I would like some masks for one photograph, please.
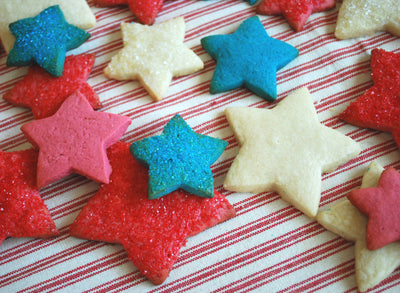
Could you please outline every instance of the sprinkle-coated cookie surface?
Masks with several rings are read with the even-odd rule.
[[[371,35],[379,31],[386,31],[398,36],[400,36],[400,0],[387,0],[383,1],[379,0],[344,0],[340,7],[336,25],[335,36],[340,39],[345,39],[361,37]]]
[[[36,64],[43,68],[52,75],[57,77],[61,76],[63,71],[66,52],[79,46],[89,38],[90,34],[83,30],[66,22],[63,14],[58,5],[44,9],[41,13],[34,17],[22,19],[10,24],[9,26],[11,33],[15,36],[16,40],[12,49],[11,49],[7,58],[7,66],[24,66]]]
[[[36,174],[37,152],[32,149],[22,151],[10,152],[0,151],[0,245],[6,237],[34,237],[43,238],[57,235],[58,231],[46,206],[40,195],[35,183],[36,179]]]
[[[136,23],[122,23],[121,28],[124,45],[124,48],[112,57],[111,61],[105,69],[104,74],[109,78],[120,80],[138,80],[156,102],[160,100],[166,95],[169,86],[173,77],[191,74],[203,68],[203,63],[201,59],[183,43],[185,34],[185,23],[183,17],[178,17],[164,22],[150,26],[143,25]]]
[[[334,8],[336,4],[335,0],[262,0],[258,6],[256,11],[260,14],[273,15],[283,15],[287,20],[289,24],[295,31],[302,31],[307,20],[312,13],[319,12],[329,9]]]
[[[382,49],[374,49],[371,53],[371,59],[370,66],[372,71],[371,75],[374,85],[368,89],[365,93],[352,102],[338,117],[356,126],[370,128],[391,133],[400,149],[400,54],[386,51]]]
[[[58,109],[66,98],[76,91],[80,91],[89,102],[94,109],[99,109],[102,105],[97,94],[87,82],[89,76],[95,61],[95,56],[92,54],[82,54],[78,55],[71,55],[66,57],[64,66],[63,75],[59,77],[54,77],[38,66],[31,66],[28,70],[28,74],[11,89],[3,95],[3,99],[17,106],[27,107],[31,109],[35,119],[41,119],[53,115]]]
[[[111,177],[110,184],[103,184],[100,189],[90,200],[80,213],[70,228],[70,234],[81,238],[122,244],[134,265],[151,281],[155,284],[160,284],[164,282],[178,257],[180,249],[186,244],[186,238],[197,234],[210,227],[235,216],[235,210],[222,194],[216,192],[214,198],[210,199],[201,198],[182,191],[176,191],[161,198],[151,200],[147,198],[148,173],[146,168],[130,155],[128,143],[118,142],[109,149],[108,154],[113,170]]]
[[[165,126],[161,135],[147,138],[133,143],[130,149],[133,156],[145,165],[149,167],[149,188],[148,195],[150,199],[158,198],[180,188],[198,196],[210,198],[214,196],[214,182],[212,173],[210,167],[220,156],[228,144],[223,140],[207,136],[194,132],[186,122],[177,114]]]
[[[86,0],[38,0],[0,0],[0,38],[4,48],[7,53],[10,51],[13,46],[15,39],[9,29],[9,24],[21,19],[37,16],[43,9],[55,5],[59,5],[67,22],[82,29],[88,29],[93,28],[96,24],[96,19],[94,14],[88,4]]]
[[[157,15],[161,10],[163,6],[164,0],[154,0],[150,1],[134,0],[95,0],[96,4],[100,6],[128,5],[131,11],[137,18],[141,23],[149,25],[153,24],[155,20]]]

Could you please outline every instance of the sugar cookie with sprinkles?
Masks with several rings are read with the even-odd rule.
[[[363,37],[382,31],[386,31],[400,37],[400,0],[389,0],[385,1],[377,0],[344,0],[339,9],[338,17],[335,32],[335,36],[340,39],[345,39]]]
[[[162,284],[168,276],[178,258],[181,247],[185,245],[186,239],[235,216],[235,211],[233,207],[223,195],[216,191],[214,198],[202,198],[180,190],[175,191],[158,199],[148,199],[148,170],[129,153],[129,143],[118,142],[107,151],[113,170],[110,180],[110,184],[102,184],[100,189],[89,201],[79,214],[70,228],[71,235],[85,239],[122,244],[130,259],[143,275],[156,285]]]
[[[133,143],[130,149],[133,156],[145,165],[149,167],[149,188],[148,195],[150,199],[158,198],[180,188],[202,197],[212,198],[214,195],[214,181],[212,172],[210,166],[220,157],[228,143],[223,140],[207,136],[194,132],[180,115],[176,114],[165,126],[161,135],[147,138]]]
[[[7,55],[13,46],[15,39],[9,29],[9,24],[21,19],[32,17],[38,14],[43,10],[54,5],[59,5],[64,15],[67,22],[82,29],[88,29],[93,28],[96,24],[96,19],[94,14],[88,4],[86,0],[70,0],[66,1],[62,0],[11,0],[0,0],[0,38]]]
[[[36,151],[32,149],[22,151],[8,152],[0,151],[0,244],[8,237],[28,237],[45,238],[58,235],[59,233],[47,207],[40,195],[39,190],[36,186],[36,166],[38,155]]]
[[[307,20],[312,13],[321,12],[330,9],[334,8],[336,4],[335,0],[262,0],[257,7],[257,13],[261,14],[270,15],[283,15],[287,20],[290,26],[297,32],[303,30],[305,23],[306,25]]]
[[[92,54],[81,54],[79,55],[71,55],[66,57],[64,65],[63,75],[59,77],[54,77],[38,66],[33,66],[29,67],[27,75],[3,95],[3,99],[14,105],[31,108],[33,114],[36,120],[53,115],[65,100],[65,99],[76,91],[81,92],[94,109],[100,109],[102,105],[97,94],[87,82],[89,76],[95,61],[95,56]]]
[[[37,64],[43,68],[52,75],[58,77],[62,75],[63,71],[66,52],[78,47],[90,37],[90,34],[83,30],[66,22],[63,14],[59,6],[55,5],[47,8],[34,17],[22,19],[10,24],[9,27],[11,32],[16,38],[12,49],[11,49],[7,58],[7,66],[25,66]]]
[[[390,132],[395,140],[398,147],[400,148],[400,82],[400,54],[394,52],[390,52],[382,49],[373,49],[371,53],[371,76],[374,83],[373,86],[366,90],[365,93],[352,102],[348,106],[338,117],[351,124],[361,127],[370,128],[381,131]]]
[[[141,84],[148,92],[154,101],[160,101],[166,94],[173,77],[177,77],[190,74],[203,69],[204,65],[202,60],[191,50],[184,44],[185,28],[184,17],[177,17],[167,21],[150,26],[143,25],[136,23],[122,23],[121,28],[124,47],[113,57],[108,65],[104,70],[104,74],[109,78],[119,80],[138,80]]]
[[[95,0],[95,2],[98,6],[103,7],[121,5],[128,5],[131,11],[140,23],[150,25],[154,23],[157,15],[162,9],[164,0],[141,1],[142,0]]]

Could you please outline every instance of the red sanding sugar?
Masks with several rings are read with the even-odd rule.
[[[66,57],[64,65],[63,75],[60,77],[54,77],[38,66],[33,66],[29,67],[28,74],[3,96],[4,99],[14,105],[31,108],[33,114],[36,119],[44,118],[53,115],[59,108],[66,98],[76,91],[80,91],[85,97],[91,105],[93,109],[100,109],[102,106],[98,96],[87,82],[96,57],[92,54],[82,54],[80,55],[71,55]]]
[[[0,245],[6,237],[47,237],[57,235],[58,231],[44,202],[39,193],[39,189],[35,185],[36,176],[37,152],[32,149],[15,152],[6,152],[0,151]]]
[[[303,28],[309,17],[312,13],[319,12],[329,9],[334,8],[336,4],[335,0],[262,0],[257,8],[257,13],[261,14],[272,15],[283,15],[287,20],[289,24],[295,31],[299,31],[303,30]]]
[[[100,6],[128,5],[131,11],[138,19],[141,23],[149,25],[153,24],[157,15],[161,11],[163,4],[164,0],[141,1],[139,0],[95,0],[96,4]]]
[[[356,100],[350,104],[344,112],[340,114],[340,118],[351,124],[362,127],[370,128],[382,131],[391,132],[398,146],[400,146],[400,54],[386,51],[382,49],[373,49],[371,57],[371,62],[372,78],[375,84],[370,88],[361,96]]]
[[[138,267],[142,274],[155,284],[161,284],[168,276],[181,248],[186,242],[186,238],[228,219],[235,215],[234,209],[221,193],[215,192],[214,198],[201,198],[179,190],[157,199],[148,200],[148,170],[142,165],[129,153],[129,143],[118,142],[108,150],[108,156],[113,170],[109,184],[103,184],[98,192],[83,209],[71,227],[71,235],[81,238],[122,244],[126,250],[133,264]]]

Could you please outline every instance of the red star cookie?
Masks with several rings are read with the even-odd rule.
[[[36,119],[44,118],[53,115],[58,109],[66,98],[74,92],[78,90],[85,96],[94,109],[99,109],[102,105],[97,95],[92,88],[88,85],[87,80],[92,69],[95,59],[94,54],[83,54],[79,55],[73,55],[66,57],[64,67],[63,75],[60,77],[54,77],[38,66],[30,66],[28,74],[3,96],[4,99],[14,105],[19,106],[28,107],[32,109],[33,114]]]
[[[368,220],[366,237],[367,247],[370,250],[376,250],[400,239],[400,214],[399,210],[400,202],[400,173],[393,168],[389,168],[383,172],[379,180],[378,187],[364,188],[352,190],[347,196],[351,203],[359,209],[360,211],[368,216]]]
[[[201,198],[179,190],[157,199],[148,200],[148,170],[142,165],[129,153],[129,143],[118,142],[107,151],[113,170],[110,180],[110,184],[102,184],[97,194],[92,197],[71,226],[70,231],[71,235],[86,239],[122,244],[126,250],[130,259],[147,278],[155,284],[161,284],[168,276],[181,248],[186,242],[186,238],[199,233],[204,230],[236,215],[234,209],[221,193],[216,192],[214,198]]]
[[[332,8],[336,6],[335,0],[262,0],[262,1],[257,8],[257,13],[261,14],[270,15],[283,15],[287,20],[290,26],[296,31],[301,31],[307,20],[312,13],[319,12]]]
[[[28,150],[13,152],[4,152],[0,150],[0,245],[6,237],[38,237],[42,238],[57,235],[58,231],[43,200],[40,196],[38,189],[35,185],[37,154],[32,148]]]
[[[77,173],[99,182],[108,183],[111,167],[108,161],[106,153],[106,149],[118,140],[124,133],[131,122],[129,117],[108,113],[94,111],[83,95],[79,91],[69,96],[54,115],[46,118],[30,122],[22,126],[21,129],[32,144],[39,148],[39,154],[37,176],[37,186],[43,187],[72,173]]]
[[[382,49],[373,49],[371,57],[371,62],[372,78],[375,84],[370,88],[360,97],[349,105],[345,111],[338,116],[350,124],[392,133],[397,144],[400,148],[400,54],[389,52]]]
[[[128,5],[133,14],[134,14],[141,23],[149,25],[153,24],[157,15],[161,11],[163,4],[164,0],[140,1],[142,0],[94,0],[99,6],[103,6]]]

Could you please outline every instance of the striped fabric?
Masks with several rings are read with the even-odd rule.
[[[129,116],[133,122],[121,140],[131,142],[160,133],[165,124],[174,114],[179,113],[196,132],[224,139],[230,143],[224,153],[212,167],[216,189],[223,193],[236,209],[236,217],[188,239],[169,277],[163,285],[155,286],[145,279],[128,259],[122,245],[82,240],[69,236],[67,229],[82,208],[98,189],[98,184],[77,175],[72,175],[40,191],[61,234],[52,239],[8,238],[0,245],[0,292],[180,292],[184,291],[199,292],[294,292],[310,291],[333,292],[356,292],[353,244],[330,232],[286,203],[275,193],[247,194],[228,192],[222,188],[224,178],[240,147],[222,111],[228,106],[241,106],[270,108],[295,89],[307,86],[315,100],[315,105],[321,123],[351,137],[360,144],[362,151],[360,155],[331,173],[322,175],[321,209],[326,208],[343,198],[348,191],[360,186],[363,172],[371,161],[376,160],[383,166],[393,166],[400,170],[400,154],[390,134],[356,127],[338,120],[337,116],[351,102],[373,84],[370,75],[370,52],[374,47],[399,52],[399,38],[386,33],[379,33],[369,37],[349,40],[338,40],[334,37],[337,9],[314,14],[309,19],[303,31],[296,33],[290,28],[284,18],[277,16],[259,16],[270,36],[284,41],[299,49],[300,56],[278,72],[278,101],[272,105],[244,89],[213,95],[207,91],[216,64],[200,45],[200,38],[214,34],[226,34],[235,31],[242,21],[256,14],[255,7],[242,0],[166,0],[163,9],[155,21],[160,22],[182,15],[186,23],[185,44],[204,60],[205,68],[194,74],[173,79],[165,99],[155,104],[147,93],[137,82],[108,80],[102,73],[111,58],[122,46],[120,23],[136,20],[127,7],[96,8],[93,1],[88,1],[97,19],[97,25],[88,31],[93,35],[85,44],[67,54],[94,53],[97,58],[88,82],[98,94],[105,107],[100,110]],[[23,124],[34,119],[29,109],[12,106],[0,98],[0,149],[7,151],[24,149],[30,146],[20,130]],[[26,74],[26,68],[6,68],[6,53],[1,48],[0,59],[0,97]],[[400,291],[400,271],[397,269],[371,292]]]

